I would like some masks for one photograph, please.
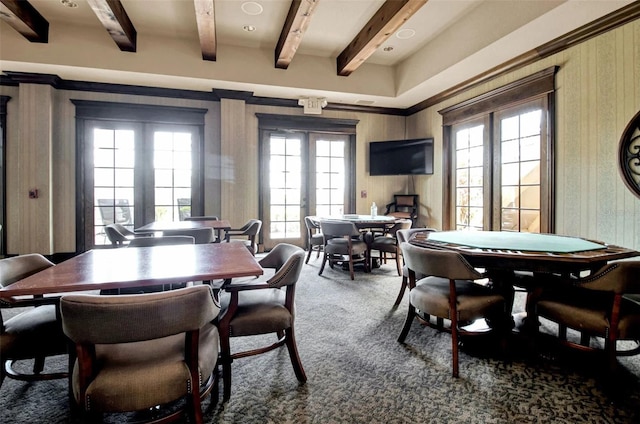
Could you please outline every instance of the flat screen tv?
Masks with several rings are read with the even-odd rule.
[[[434,157],[433,148],[433,138],[422,138],[418,139],[411,139],[391,141],[380,141],[370,142],[369,147],[369,165],[370,175],[374,176],[389,175],[416,175],[433,174],[433,161]]]

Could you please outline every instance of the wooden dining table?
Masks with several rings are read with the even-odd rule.
[[[207,227],[212,228],[216,233],[216,242],[219,242],[223,240],[222,231],[228,232],[231,228],[231,226],[228,220],[195,220],[191,221],[155,221],[135,229],[134,231],[141,234],[178,230],[186,230]],[[224,238],[227,242],[229,237],[226,234]]]
[[[174,245],[130,248],[104,249],[90,250],[0,289],[0,299],[8,303],[17,296],[32,295],[61,295],[69,292],[88,291],[175,284],[193,281],[227,280],[239,277],[258,276],[263,274],[263,270],[254,257],[242,244],[232,243],[209,243],[203,244]]]
[[[527,315],[531,316],[533,301],[542,287],[552,281],[557,281],[561,279],[549,279],[550,275],[568,276],[594,272],[610,261],[630,258],[640,256],[640,251],[582,238],[552,234],[488,231],[454,231],[428,232],[416,232],[408,241],[415,245],[429,248],[453,250],[461,254],[473,267],[485,269],[494,286],[505,298],[509,314],[511,314],[514,300],[514,284],[517,284],[517,272],[525,272],[530,277],[525,280],[533,287],[527,287],[531,294],[527,299],[524,314],[519,314],[519,319],[524,319]]]

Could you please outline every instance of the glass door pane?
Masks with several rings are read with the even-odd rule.
[[[501,117],[499,121],[500,131],[501,167],[500,171],[501,179],[501,199],[500,203],[501,219],[501,231],[540,232],[541,196],[541,123],[542,109],[537,109],[509,116]]]
[[[289,242],[300,240],[302,236],[301,220],[302,196],[301,190],[302,186],[302,138],[298,135],[273,135],[269,139],[269,191],[268,196],[270,200],[269,209],[270,222],[268,228],[270,240],[276,239]]]
[[[124,129],[93,128],[93,163],[94,225],[95,245],[109,244],[104,231],[106,224],[119,223],[132,230],[134,225],[134,206],[135,134],[134,130]]]
[[[347,143],[343,136],[338,139],[333,139],[328,135],[316,135],[313,145],[315,146],[315,164],[316,168],[315,177],[315,211],[310,215],[327,216],[343,215],[345,212],[345,205],[346,157],[346,147]]]
[[[484,183],[484,159],[485,155],[484,124],[455,129],[454,135],[455,157],[454,161],[455,177],[455,225],[457,230],[484,230]]]
[[[192,132],[154,131],[153,138],[154,201],[155,221],[182,221],[186,217],[191,216],[192,201],[191,197],[192,189]]]

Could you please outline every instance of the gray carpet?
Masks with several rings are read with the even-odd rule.
[[[611,376],[598,372],[602,358],[565,352],[549,347],[534,350],[518,336],[512,339],[506,357],[490,339],[478,338],[464,341],[460,356],[460,379],[451,378],[450,335],[414,323],[404,346],[395,341],[405,319],[406,304],[392,308],[399,286],[399,280],[392,262],[368,274],[359,271],[352,282],[345,271],[326,268],[323,276],[316,276],[321,260],[312,260],[303,270],[298,288],[296,329],[300,354],[309,381],[304,385],[298,385],[285,349],[235,361],[233,365],[233,383],[231,401],[211,407],[209,398],[205,402],[205,423],[588,423],[640,423],[640,357],[620,358],[621,371],[612,383]],[[7,379],[0,389],[0,423],[54,423],[81,422],[69,412],[65,380],[61,380],[28,384]],[[232,349],[250,346],[253,338],[232,339]],[[53,366],[64,366],[64,357],[49,363]]]

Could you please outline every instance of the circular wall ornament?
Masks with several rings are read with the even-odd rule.
[[[640,198],[640,112],[638,112],[631,120],[623,132],[619,146],[619,167],[620,173],[626,185],[636,196]]]

